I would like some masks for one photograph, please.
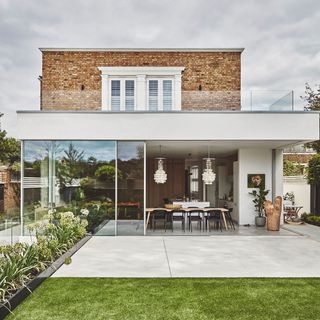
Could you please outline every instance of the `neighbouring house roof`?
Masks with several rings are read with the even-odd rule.
[[[59,52],[64,51],[75,52],[79,51],[88,52],[125,52],[242,52],[245,48],[57,48],[41,47],[38,49],[42,52],[55,51]]]

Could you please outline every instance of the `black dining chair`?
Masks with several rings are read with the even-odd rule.
[[[177,221],[182,223],[182,229],[185,233],[185,217],[186,211],[183,209],[176,209],[171,212],[172,221],[172,231],[173,229],[173,222]]]
[[[229,224],[231,228],[233,228],[234,231],[235,229],[234,221],[233,221],[231,213],[233,212],[233,208],[229,208],[227,212],[225,212],[225,215],[227,223]]]
[[[155,231],[157,223],[161,222],[162,223],[163,223],[165,231],[166,232],[168,222],[169,223],[170,223],[168,220],[168,216],[166,211],[164,210],[154,210],[152,213],[152,223],[153,231]]]
[[[192,222],[198,222],[198,223],[200,226],[200,232],[201,230],[201,226],[204,221],[203,220],[202,212],[204,211],[197,207],[189,207],[187,208],[192,210],[188,210],[188,217],[189,231],[193,232],[192,231]]]
[[[213,222],[213,227],[220,230],[222,233],[222,227],[223,219],[222,215],[221,210],[211,210],[207,212],[207,221],[209,228],[209,232],[211,231],[211,227],[212,223],[210,222]]]

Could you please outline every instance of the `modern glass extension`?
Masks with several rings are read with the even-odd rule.
[[[87,229],[97,235],[144,235],[144,178],[145,146],[144,142],[133,141],[60,141],[23,141],[23,150],[22,219],[24,235],[28,235],[28,225],[37,222],[45,221],[48,217],[48,210],[52,209],[56,212],[63,211],[70,211],[77,215],[86,216],[89,224]]]

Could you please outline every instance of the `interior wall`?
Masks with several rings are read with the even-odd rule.
[[[248,174],[265,174],[265,189],[270,190],[267,199],[271,200],[272,196],[272,149],[239,149],[238,158],[239,156],[239,224],[242,225],[247,224],[254,225],[255,219],[256,214],[253,202],[252,203],[253,197],[249,194],[253,189],[247,187],[247,178]]]
[[[239,223],[239,161],[234,161],[233,164],[233,207],[232,218]]]
[[[147,186],[146,190],[147,194],[147,207],[163,207],[163,198],[182,198],[185,193],[185,163],[184,159],[165,159],[165,170],[167,174],[167,181],[163,184],[159,184],[155,183],[154,178],[154,173],[157,168],[157,164],[155,159],[147,158]]]

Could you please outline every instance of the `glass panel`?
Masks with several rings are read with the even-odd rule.
[[[163,80],[163,110],[172,110],[172,80]]]
[[[51,201],[51,197],[49,187],[49,169],[51,172],[52,164],[51,142],[47,141],[24,141],[24,176],[23,180],[24,206],[23,212],[24,230],[24,234],[28,234],[27,225],[36,221],[41,221],[46,220],[49,202]]]
[[[120,111],[120,80],[111,80],[111,110],[114,111]]]
[[[149,80],[149,110],[156,111],[158,110],[158,80]]]
[[[86,208],[89,212],[87,217],[88,223],[88,231],[95,233],[97,235],[115,235],[115,141],[60,141],[53,144],[54,161],[53,172],[54,187],[53,198],[54,205],[57,211],[71,211],[77,215],[83,216]]]
[[[125,83],[125,110],[128,111],[134,111],[134,84],[135,86],[134,80],[126,80]]]
[[[144,214],[144,142],[132,142],[120,141],[118,144],[118,158],[117,162],[118,168],[118,205],[117,228],[117,235],[143,235],[144,231],[144,222],[143,224]]]

